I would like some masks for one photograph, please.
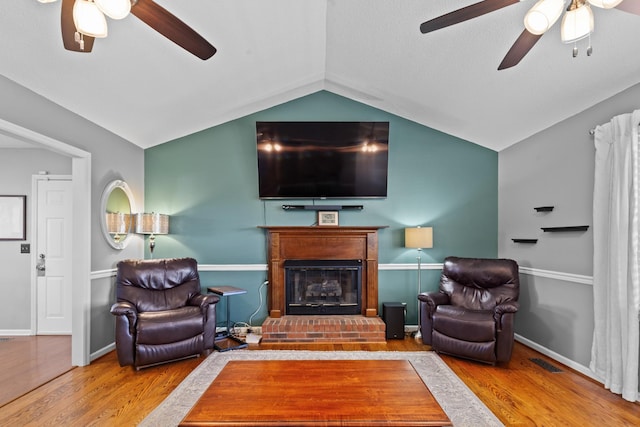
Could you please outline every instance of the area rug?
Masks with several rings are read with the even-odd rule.
[[[434,352],[414,352],[318,351],[264,350],[244,350],[211,354],[150,414],[139,425],[145,427],[164,427],[177,426],[224,367],[229,360],[407,360],[411,363],[452,422],[455,427],[490,427],[503,425],[495,416]],[[411,399],[411,390],[407,390],[407,399]]]

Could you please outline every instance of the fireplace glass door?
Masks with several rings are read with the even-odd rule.
[[[314,315],[323,314],[361,314],[361,282],[362,260],[289,260],[284,262],[286,294],[286,313]]]

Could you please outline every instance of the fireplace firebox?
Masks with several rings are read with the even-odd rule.
[[[362,260],[310,260],[288,260],[284,262],[286,304],[285,308],[286,314],[293,315],[348,315],[361,313],[362,277]]]

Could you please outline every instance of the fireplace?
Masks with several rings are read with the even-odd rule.
[[[285,278],[285,293],[286,297],[285,314],[290,315],[349,315],[361,313],[361,284],[362,260],[288,260],[284,262]]]
[[[264,227],[267,231],[269,283],[267,290],[269,316],[262,325],[262,342],[277,343],[364,342],[385,342],[385,324],[378,315],[378,230],[384,226],[339,227],[335,226],[297,227],[270,226]],[[316,313],[293,314],[298,311],[320,310]],[[294,289],[288,290],[287,282],[293,282]],[[337,310],[349,310],[351,314],[345,314]]]
[[[384,226],[337,227],[329,226],[301,227],[270,226],[265,228],[268,232],[268,269],[269,285],[267,289],[269,316],[273,318],[278,318],[286,314],[285,263],[295,260],[319,260],[323,261],[356,260],[361,260],[361,286],[360,297],[361,301],[359,314],[368,317],[377,317],[378,310],[378,230]]]

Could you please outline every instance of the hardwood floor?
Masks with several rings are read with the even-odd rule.
[[[640,403],[630,403],[607,391],[599,384],[516,342],[513,358],[508,365],[495,367],[445,356],[441,357],[506,426],[640,426]],[[17,399],[0,407],[0,425],[131,426],[136,425],[161,402],[203,359],[196,358],[137,371],[128,367],[120,368],[114,351],[86,366],[75,368]],[[371,351],[429,351],[428,347],[408,338],[404,340],[392,340],[385,344],[362,344],[268,345],[252,346],[248,349],[300,349],[324,351],[366,350]],[[561,369],[562,373],[552,373],[532,362],[529,358],[540,358]],[[4,369],[8,361],[0,360]],[[49,354],[55,351],[52,347]]]
[[[0,407],[16,398],[25,394],[43,384],[72,369],[71,360],[71,336],[19,336],[15,337],[0,337],[0,385]]]

